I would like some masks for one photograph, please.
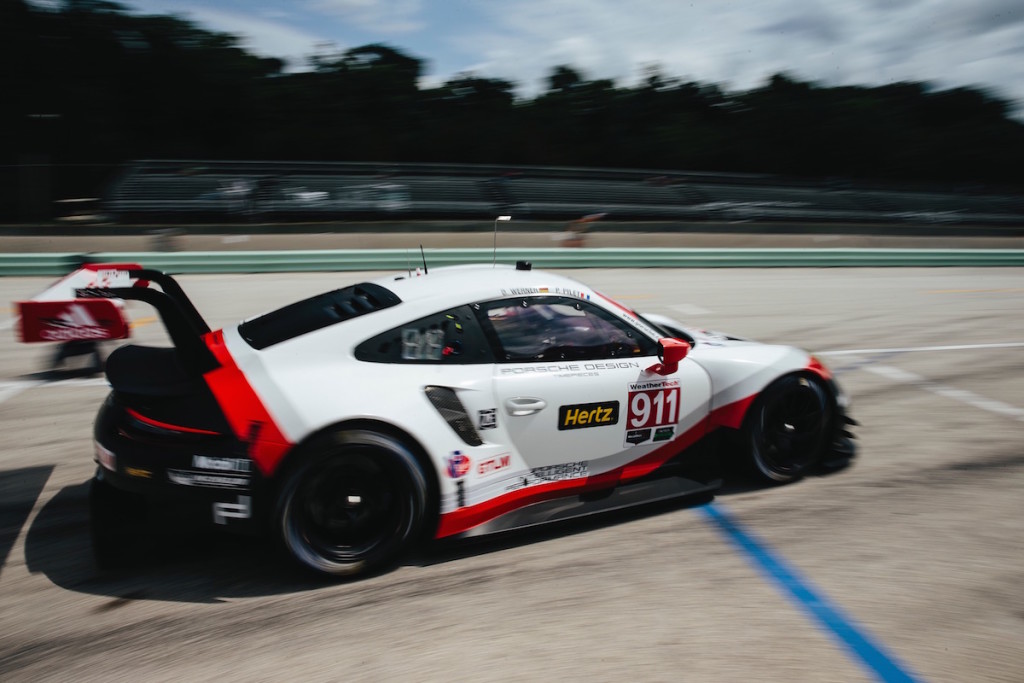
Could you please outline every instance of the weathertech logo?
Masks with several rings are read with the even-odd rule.
[[[607,401],[605,402],[563,406],[559,407],[559,417],[558,430],[567,430],[617,424],[619,416],[619,401]]]

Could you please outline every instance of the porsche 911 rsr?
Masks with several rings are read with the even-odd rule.
[[[175,281],[163,273],[120,264],[104,286],[77,287],[75,300],[84,306],[99,298],[147,301],[158,310],[174,346],[164,348],[124,345],[111,353],[105,370],[112,389],[95,422],[94,536],[100,557],[125,541],[113,533],[128,498],[133,512],[181,503],[213,525],[236,531],[270,531],[299,564],[323,574],[346,578],[393,563],[416,541],[495,532],[713,489],[721,479],[707,467],[741,459],[752,474],[768,482],[790,482],[824,463],[841,463],[853,455],[845,398],[828,370],[806,351],[689,329],[667,318],[641,315],[581,283],[520,264],[437,268],[422,276],[392,276],[336,289],[213,332]]]

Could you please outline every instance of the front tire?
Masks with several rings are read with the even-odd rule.
[[[828,437],[833,418],[832,401],[826,388],[815,378],[799,375],[790,375],[778,379],[766,388],[758,398],[746,420],[744,436],[748,451],[749,469],[754,476],[770,483],[787,483],[800,478],[818,463],[828,442]]]
[[[274,518],[279,536],[286,551],[301,565],[320,574],[337,578],[350,578],[387,566],[396,561],[421,534],[428,507],[428,480],[418,459],[404,443],[388,435],[366,430],[353,430],[329,433],[317,438],[304,448],[296,467],[287,474],[279,495]]]

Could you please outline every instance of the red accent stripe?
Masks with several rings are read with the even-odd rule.
[[[152,426],[166,430],[187,433],[219,436],[221,432],[183,426],[164,422],[148,417],[131,408],[125,408],[126,412],[134,418],[139,421]]]
[[[594,293],[599,297],[610,304],[618,308],[624,312],[634,317],[638,316],[635,312],[617,301],[599,292],[595,291]]]
[[[819,359],[812,355],[806,369],[818,375],[827,381],[832,379],[832,374]]]
[[[559,481],[511,491],[479,504],[455,510],[441,516],[436,537],[441,538],[463,532],[509,512],[531,504],[569,495],[576,495],[589,491],[607,488],[646,476],[671,459],[696,443],[702,437],[719,427],[738,427],[755,396],[750,396],[713,411],[708,417],[672,441],[636,460],[613,470],[582,479]]]
[[[263,474],[268,475],[274,471],[292,445],[284,436],[262,401],[232,357],[225,344],[222,331],[218,330],[204,335],[204,340],[221,367],[206,373],[204,379],[217,400],[237,438],[249,444],[249,455]],[[258,435],[255,440],[251,439],[254,427],[258,427]]]
[[[756,395],[752,395],[721,407],[713,412],[711,418],[712,423],[711,428],[724,427],[734,429],[738,429],[741,427],[746,414],[750,406],[756,398]]]

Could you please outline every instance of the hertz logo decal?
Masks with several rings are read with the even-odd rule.
[[[558,430],[565,430],[594,427],[617,424],[619,417],[619,401],[607,401],[604,402],[564,406],[559,407]]]

